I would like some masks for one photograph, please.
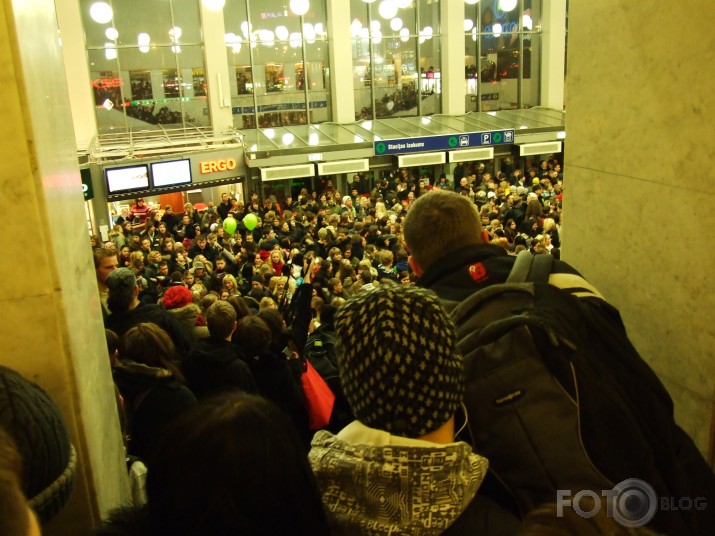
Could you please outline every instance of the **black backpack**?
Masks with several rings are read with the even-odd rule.
[[[651,485],[657,498],[637,486],[624,491],[641,497],[620,510],[618,502],[611,504],[614,519],[639,525],[653,519],[651,527],[666,534],[710,534],[715,524],[715,476],[690,438],[674,422],[672,401],[663,385],[630,343],[618,313],[581,277],[570,274],[551,274],[552,256],[544,254],[534,256],[526,250],[518,256],[507,283],[489,286],[456,305],[451,314],[457,329],[458,346],[464,357],[467,387],[465,398],[469,435],[475,451],[489,459],[491,475],[509,494],[523,515],[543,503],[558,503],[557,490],[571,490],[568,499],[585,489],[599,495],[628,479],[639,479]],[[687,510],[660,509],[662,499],[701,498]],[[696,507],[706,502],[709,510]]]
[[[318,329],[309,335],[304,350],[304,356],[316,370],[329,386],[336,381],[339,383],[339,372],[336,354],[336,340],[335,335],[331,332]]]

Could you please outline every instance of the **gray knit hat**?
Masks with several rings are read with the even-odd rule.
[[[415,438],[436,430],[452,417],[461,403],[465,390],[465,381],[462,357],[456,347],[455,329],[451,320],[432,291],[416,287],[406,287],[395,284],[381,284],[376,290],[366,293],[358,293],[347,301],[336,313],[335,322],[339,348],[340,376],[345,396],[356,418],[366,425],[404,437]]]

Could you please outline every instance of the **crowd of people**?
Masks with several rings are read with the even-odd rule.
[[[100,534],[586,534],[654,534],[644,528],[623,528],[607,517],[556,516],[555,504],[544,504],[526,517],[497,495],[482,491],[490,462],[458,438],[465,391],[465,368],[444,300],[462,300],[480,287],[505,281],[515,256],[524,250],[558,259],[563,188],[561,164],[554,157],[534,168],[497,174],[478,162],[456,166],[452,182],[445,177],[416,176],[402,168],[371,185],[359,174],[342,193],[327,179],[320,190],[278,200],[254,194],[244,203],[223,192],[220,202],[198,212],[189,202],[178,215],[168,206],[153,213],[141,198],[120,216],[106,243],[93,238],[95,265],[126,448],[131,460],[139,459],[147,466],[146,499],[112,514]],[[311,397],[304,378],[310,366],[317,369],[334,394],[333,413],[319,430],[311,422]],[[554,270],[580,277],[574,269],[555,259]]]

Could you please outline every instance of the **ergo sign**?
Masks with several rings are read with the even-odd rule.
[[[227,171],[233,170],[237,167],[237,163],[236,159],[232,158],[227,158],[225,159],[221,159],[209,161],[200,162],[199,165],[200,173],[203,174]]]

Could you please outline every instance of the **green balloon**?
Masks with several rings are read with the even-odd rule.
[[[223,227],[226,232],[230,235],[232,235],[235,233],[237,226],[237,222],[233,217],[229,216],[223,222]]]
[[[249,213],[244,217],[243,221],[246,228],[250,231],[252,231],[256,227],[258,223],[258,219],[255,214],[251,213]]]

